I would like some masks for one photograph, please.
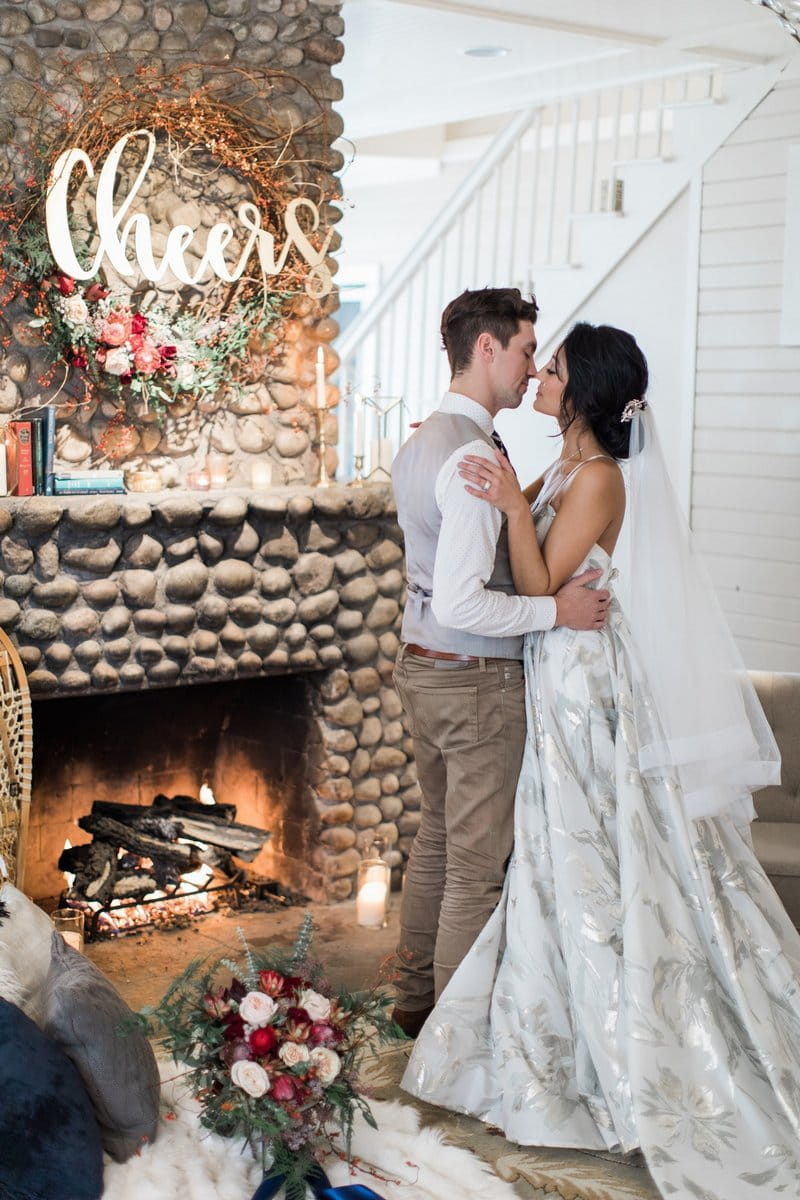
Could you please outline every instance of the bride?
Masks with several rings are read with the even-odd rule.
[[[779,778],[778,750],[736,652],[671,490],[646,402],[647,364],[633,338],[618,329],[577,324],[539,378],[534,409],[559,421],[562,456],[523,494],[506,459],[471,456],[460,464],[469,491],[506,512],[515,585],[522,594],[552,593],[575,572],[601,566],[600,587],[616,577],[610,561],[622,530],[632,565],[625,613],[613,597],[606,629],[598,632],[552,631],[527,635],[525,653],[529,734],[516,798],[514,850],[501,902],[441,997],[417,1040],[402,1086],[425,1101],[478,1116],[521,1144],[623,1151],[641,1148],[660,1194],[681,1200],[758,1200],[800,1192],[800,940],[751,849],[752,791]]]

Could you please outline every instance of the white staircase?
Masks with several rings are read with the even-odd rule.
[[[718,75],[705,71],[581,95],[516,114],[476,165],[369,307],[343,332],[335,346],[340,356],[339,384],[346,398],[354,392],[404,399],[404,408],[394,407],[395,429],[381,432],[402,441],[410,422],[434,409],[448,381],[447,363],[438,343],[439,314],[448,300],[467,287],[515,285],[536,295],[542,309],[536,328],[543,362],[594,293],[685,189],[697,171],[771,89],[780,72],[780,63],[725,75],[725,95]],[[342,405],[340,455],[346,471],[352,459],[353,405]]]

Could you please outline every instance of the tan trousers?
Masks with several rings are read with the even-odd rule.
[[[411,849],[405,881],[398,957],[397,1006],[409,1011],[418,1011],[433,1005],[498,903],[513,842],[513,806],[526,735],[525,694],[522,662],[508,659],[481,659],[474,663],[456,663],[413,656],[401,648],[393,674],[413,739],[422,798],[420,826]]]

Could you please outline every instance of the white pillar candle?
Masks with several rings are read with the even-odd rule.
[[[382,927],[386,918],[387,884],[384,879],[368,879],[360,888],[357,895],[357,922],[359,926],[374,927]]]
[[[316,404],[318,409],[323,410],[326,408],[326,383],[324,359],[324,351],[322,346],[318,346],[316,354]]]

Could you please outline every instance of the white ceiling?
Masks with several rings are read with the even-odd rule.
[[[655,76],[705,64],[734,69],[800,53],[800,46],[787,35],[772,12],[747,0],[399,0],[346,0],[343,8],[345,57],[336,69],[344,84],[344,99],[336,105],[345,122],[345,136],[354,141],[513,110],[548,97],[632,79]],[[471,58],[462,52],[470,46],[503,45],[511,52],[500,58]]]

